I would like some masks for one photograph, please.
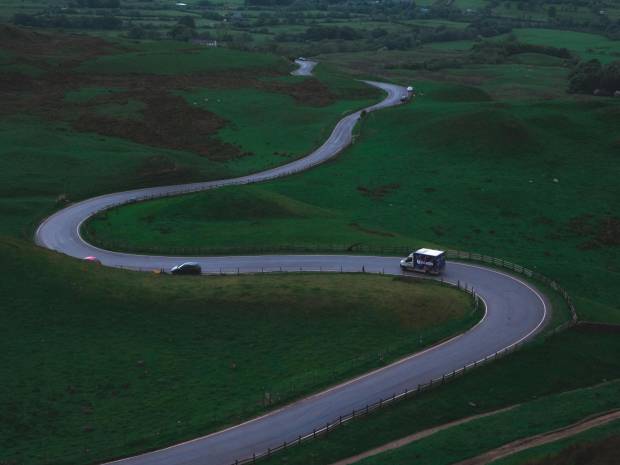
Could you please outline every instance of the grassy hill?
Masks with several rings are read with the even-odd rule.
[[[3,360],[0,371],[0,463],[48,464],[53,463],[80,464],[99,462],[189,439],[240,421],[311,392],[385,364],[474,324],[481,316],[474,311],[469,295],[430,283],[405,281],[386,277],[343,274],[318,275],[300,274],[184,278],[114,270],[60,256],[20,241],[5,238],[0,241],[0,292],[2,296],[0,343]]]

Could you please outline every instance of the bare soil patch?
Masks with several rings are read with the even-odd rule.
[[[29,63],[50,70],[55,69],[60,61],[65,66],[73,67],[85,60],[113,52],[120,49],[100,38],[82,34],[67,34],[51,32],[42,33],[28,29],[19,28],[9,25],[0,25],[0,43],[3,49],[8,50],[15,54],[22,63]]]
[[[588,250],[603,247],[620,246],[620,218],[613,216],[606,216],[598,219],[590,214],[584,214],[570,219],[566,228],[569,233],[585,240],[579,246],[579,248]]]
[[[392,233],[384,231],[376,230],[368,228],[366,228],[356,223],[350,223],[349,226],[358,231],[362,232],[366,234],[387,237],[394,237],[396,236]]]
[[[146,145],[191,151],[215,161],[224,161],[251,154],[247,152],[242,153],[237,147],[220,141],[212,136],[226,124],[226,120],[208,111],[189,105],[183,98],[164,91],[157,92],[136,92],[112,94],[101,100],[109,102],[122,102],[130,98],[135,98],[145,103],[146,107],[142,112],[142,121],[130,119],[118,119],[85,111],[73,122],[72,127],[78,131],[91,132],[109,136],[119,137]]]
[[[356,189],[364,195],[376,199],[383,199],[387,195],[396,190],[400,188],[400,184],[393,183],[391,184],[382,185],[374,188],[370,188],[365,186],[358,186]]]

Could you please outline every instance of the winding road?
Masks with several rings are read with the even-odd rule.
[[[123,459],[116,462],[126,465],[230,465],[237,459],[243,459],[297,439],[352,411],[439,377],[530,338],[543,327],[549,316],[547,301],[536,289],[513,276],[481,266],[450,262],[444,274],[444,280],[473,287],[485,302],[487,311],[481,322],[461,335],[390,365],[234,427],[164,449]],[[35,240],[38,245],[78,258],[93,255],[98,257],[104,265],[134,269],[164,269],[191,259],[186,257],[154,256],[121,253],[99,249],[83,240],[79,231],[82,223],[96,213],[120,204],[189,192],[203,191],[224,186],[266,181],[309,169],[334,157],[351,143],[353,128],[361,116],[361,109],[341,119],[325,143],[309,155],[282,166],[234,179],[140,189],[98,196],[72,205],[48,217],[36,231]],[[318,271],[354,271],[379,272],[396,275],[403,274],[395,257],[319,255],[268,255],[264,256],[196,257],[190,260],[201,263],[204,270],[216,272],[245,272],[311,269]],[[365,109],[369,112],[400,104],[400,98],[407,92],[403,87],[379,82],[365,81],[369,85],[382,89],[388,94],[382,101]],[[301,61],[297,75],[310,74],[315,62]]]

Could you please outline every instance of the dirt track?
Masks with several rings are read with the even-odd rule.
[[[484,465],[499,459],[533,447],[539,446],[554,442],[580,433],[593,428],[604,425],[620,418],[620,410],[614,410],[593,417],[589,417],[571,425],[552,431],[514,441],[480,455],[476,457],[459,462],[454,465]]]
[[[524,450],[546,444],[578,434],[585,431],[611,422],[620,419],[620,410],[613,410],[595,416],[591,416],[569,426],[548,432],[514,441],[475,457],[459,462],[453,465],[485,465],[497,460]],[[347,465],[355,463],[365,458],[391,450],[399,448],[429,436],[437,432],[481,418],[508,411],[519,405],[515,405],[502,409],[469,417],[451,422],[413,434],[357,455],[332,463],[332,465]]]
[[[359,461],[365,458],[379,454],[384,452],[402,447],[416,441],[420,440],[443,430],[469,422],[478,419],[504,412],[511,410],[518,406],[518,404],[509,407],[481,414],[471,416],[450,422],[415,433],[359,454],[339,461],[331,464],[334,465],[348,465]]]

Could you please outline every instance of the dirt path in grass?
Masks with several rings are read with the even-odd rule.
[[[519,404],[500,409],[489,412],[471,416],[457,420],[424,430],[388,443],[378,447],[348,458],[336,462],[331,465],[348,465],[359,461],[365,458],[376,455],[383,452],[398,448],[427,437],[440,431],[478,419],[508,411],[516,408]]]
[[[485,465],[497,460],[529,448],[536,447],[575,435],[585,431],[611,422],[620,419],[620,409],[593,416],[591,416],[571,425],[552,431],[514,441],[475,457],[459,462],[453,465]],[[508,411],[519,405],[514,405],[506,408],[482,414],[472,416],[451,422],[419,432],[391,442],[357,455],[336,462],[331,465],[347,465],[355,463],[365,458],[384,452],[401,447],[429,436],[437,432],[481,418]]]
[[[601,426],[616,420],[620,419],[620,410],[615,410],[600,414],[588,417],[578,422],[559,429],[533,436],[517,440],[487,452],[476,457],[459,462],[454,465],[484,465],[505,457],[530,448],[539,446],[554,442],[565,438],[570,437],[595,427]]]

